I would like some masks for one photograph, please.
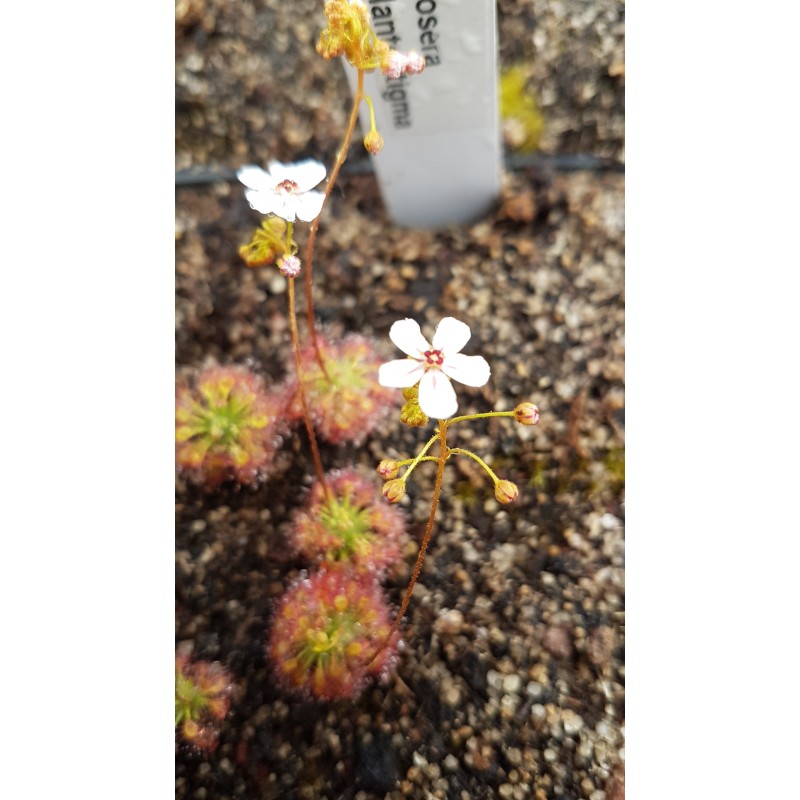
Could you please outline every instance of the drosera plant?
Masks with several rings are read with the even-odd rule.
[[[267,219],[254,233],[250,243],[240,246],[239,253],[249,266],[266,264],[265,258],[272,257],[281,274],[287,279],[288,316],[296,373],[302,375],[301,353],[296,311],[295,280],[301,271],[301,261],[296,255],[298,247],[293,238],[294,223],[298,219],[307,222],[320,214],[325,196],[314,188],[326,177],[325,165],[311,159],[288,165],[271,160],[266,171],[255,165],[246,165],[237,171],[238,179],[246,185],[245,195],[252,208],[262,213],[278,215],[284,224],[272,223]],[[309,439],[316,474],[327,493],[321,458],[311,419],[304,383],[300,380],[297,387],[297,395]],[[327,371],[316,340],[309,288],[308,299],[311,337],[317,363],[327,377]]]
[[[301,352],[302,375],[311,418],[320,437],[331,444],[351,443],[357,445],[386,418],[397,400],[396,393],[375,380],[382,359],[371,340],[359,334],[350,334],[339,340],[322,334],[318,337],[320,352],[327,369],[327,375],[319,368],[312,346],[305,347]],[[291,397],[288,411],[290,420],[298,419],[303,415],[297,376],[293,380],[289,382]]]
[[[266,476],[286,426],[287,392],[278,386],[268,393],[262,378],[246,367],[211,365],[197,372],[188,370],[179,375],[176,388],[176,461],[193,479],[211,488],[230,478],[241,484],[252,484]]]
[[[226,717],[230,707],[230,696],[234,686],[231,673],[218,662],[211,662],[200,660],[192,661],[190,650],[180,649],[176,654],[175,667],[175,722],[177,737],[187,744],[207,752],[213,751],[219,743],[220,722]]]
[[[295,516],[292,523],[292,536],[299,552],[309,559],[350,564],[354,570],[381,576],[389,566],[399,560],[406,535],[404,512],[385,503],[380,490],[373,482],[352,468],[331,471],[327,476],[331,494],[327,498],[318,482],[312,487],[305,506]]]
[[[357,697],[371,678],[387,675],[395,662],[400,642],[399,635],[391,629],[391,613],[383,592],[374,575],[356,570],[346,564],[330,564],[310,574],[304,574],[285,592],[275,609],[267,649],[277,682],[287,690],[321,700]],[[366,656],[374,652],[380,642],[381,652],[367,662]]]
[[[267,648],[278,682],[286,688],[322,700],[356,697],[371,678],[386,674],[396,660],[400,642],[399,628],[419,575],[434,526],[445,464],[456,455],[477,461],[492,481],[496,499],[506,504],[518,498],[517,485],[497,475],[480,455],[451,445],[447,435],[455,424],[492,417],[512,417],[526,426],[538,423],[538,411],[532,403],[520,403],[515,409],[457,416],[458,403],[452,381],[474,388],[487,384],[491,372],[485,358],[461,353],[471,336],[467,324],[445,316],[429,343],[414,320],[400,320],[393,325],[389,337],[407,356],[381,364],[375,346],[363,336],[351,335],[341,340],[317,331],[313,307],[312,272],[314,246],[322,214],[352,142],[361,103],[366,102],[371,122],[362,144],[373,156],[385,146],[376,126],[373,104],[364,93],[364,73],[377,69],[394,81],[423,71],[425,60],[416,53],[400,53],[379,40],[370,26],[370,11],[362,0],[329,0],[325,5],[326,24],[316,49],[327,60],[343,57],[357,72],[356,88],[345,134],[330,173],[322,163],[308,158],[289,165],[272,159],[265,169],[249,163],[236,172],[252,209],[267,216],[239,252],[248,267],[274,265],[287,280],[287,309],[294,367],[289,414],[304,419],[317,480],[303,509],[294,517],[292,534],[302,555],[318,564],[289,587],[275,608]],[[376,488],[350,468],[325,473],[316,434],[331,443],[360,443],[399,399],[395,389],[403,389],[402,423],[418,428],[437,420],[436,430],[414,458],[381,461],[377,471],[384,480],[383,497],[395,504],[403,498],[407,481],[423,461],[437,464],[429,518],[409,585],[394,620],[378,580],[389,564],[399,559],[404,527],[399,510],[383,502]],[[187,446],[186,465],[211,480],[230,474],[242,482],[254,479],[265,468],[272,451],[265,453],[263,465],[246,444],[260,439],[254,432],[267,426],[255,405],[241,406],[229,378],[214,373],[199,399],[181,395],[176,438]],[[302,272],[304,280],[308,346],[301,346],[297,317],[296,284]],[[298,223],[310,224],[303,262],[294,235]],[[190,719],[191,703],[186,699],[182,720]],[[221,709],[224,704],[212,702],[201,708]]]
[[[361,103],[366,102],[370,112],[371,125],[363,141],[365,148],[375,156],[383,148],[383,139],[377,131],[372,101],[364,92],[364,74],[377,69],[392,80],[423,72],[425,61],[418,53],[397,51],[378,38],[371,26],[369,9],[362,0],[329,0],[323,8],[327,24],[316,45],[317,52],[328,61],[342,57],[357,71],[357,85],[346,131],[323,193],[317,189],[327,175],[326,166],[310,158],[293,164],[270,161],[266,171],[255,165],[244,165],[236,174],[246,187],[246,197],[252,208],[264,214],[274,214],[286,222],[285,230],[265,222],[254,234],[251,241],[239,249],[246,263],[263,265],[268,254],[288,281],[287,303],[297,382],[297,399],[309,438],[316,475],[327,495],[328,490],[313,424],[296,317],[295,281],[303,270],[293,232],[295,220],[311,223],[306,249],[304,279],[308,332],[316,363],[330,394],[335,395],[341,390],[336,380],[342,373],[332,365],[337,352],[325,353],[317,333],[313,308],[312,275],[313,253],[321,212],[332,191],[351,144]],[[312,376],[312,385],[317,388],[314,406],[324,422],[337,416],[325,413],[329,407],[339,407],[338,416],[344,417],[344,405],[335,398],[321,399],[318,377]],[[340,427],[338,436],[343,436],[353,426],[346,424]],[[346,350],[341,356],[346,360],[351,357]],[[364,420],[377,419],[377,415],[368,415]]]
[[[346,158],[354,134],[361,102],[367,102],[371,124],[362,144],[374,156],[383,148],[370,98],[363,91],[365,73],[378,68],[392,80],[423,72],[425,61],[419,54],[398,52],[377,38],[371,26],[368,6],[361,0],[329,0],[324,9],[327,22],[316,49],[328,61],[342,56],[357,72],[357,86],[346,130],[330,174],[321,162],[308,158],[290,165],[272,159],[265,169],[249,163],[236,172],[251,208],[267,216],[238,253],[249,268],[274,264],[287,281],[288,316],[296,378],[290,391],[276,386],[268,393],[262,380],[244,367],[213,367],[181,374],[176,386],[176,460],[180,468],[211,489],[229,477],[241,484],[253,483],[265,476],[278,446],[291,396],[293,415],[304,420],[317,479],[305,511],[295,519],[295,537],[305,556],[322,561],[322,567],[290,588],[279,607],[269,646],[282,683],[319,698],[355,696],[372,675],[383,674],[393,662],[400,637],[390,631],[390,612],[377,580],[390,563],[398,559],[405,526],[401,512],[383,505],[377,487],[351,469],[325,476],[314,426],[329,443],[360,443],[394,403],[392,394],[376,380],[380,358],[370,340],[353,334],[340,341],[317,335],[313,306],[312,259],[320,215]],[[176,656],[176,724],[186,740],[208,750],[217,745],[215,721],[221,719],[228,709],[227,673],[213,665],[192,665],[187,654]],[[304,277],[309,347],[301,348],[297,319],[295,281],[304,272],[293,230],[298,223],[310,223]],[[384,644],[380,658],[364,659],[382,639]],[[318,188],[328,178],[323,192]]]
[[[386,459],[379,463],[377,471],[385,480],[383,495],[390,503],[397,503],[403,498],[407,481],[421,462],[435,462],[437,467],[429,517],[409,584],[397,615],[385,640],[386,645],[399,628],[421,570],[432,533],[441,490],[445,465],[452,456],[462,456],[472,459],[482,467],[492,481],[496,499],[503,505],[517,500],[519,492],[514,482],[498,477],[485,460],[472,451],[448,445],[448,431],[452,426],[469,421],[498,417],[509,417],[524,425],[536,425],[539,421],[539,410],[532,402],[522,402],[511,411],[496,411],[456,416],[458,401],[451,380],[473,387],[485,386],[490,376],[490,367],[482,356],[470,356],[460,353],[472,335],[466,324],[452,317],[445,317],[440,321],[430,343],[423,335],[416,320],[406,319],[395,322],[390,329],[389,338],[408,357],[389,361],[379,368],[379,381],[382,385],[403,389],[406,402],[401,412],[401,420],[412,427],[422,427],[433,417],[439,421],[435,431],[415,457],[399,461]],[[374,652],[368,661],[381,658],[383,642]],[[429,455],[430,449],[439,442],[439,455]]]

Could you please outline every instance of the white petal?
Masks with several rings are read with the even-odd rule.
[[[252,208],[263,214],[274,214],[289,222],[294,222],[297,205],[297,196],[271,192],[257,192],[249,189],[244,192]]]
[[[445,317],[439,323],[434,334],[432,342],[434,349],[442,350],[445,355],[458,353],[467,343],[471,335],[470,328],[464,323],[452,317]]]
[[[412,319],[407,318],[396,322],[392,325],[389,334],[390,338],[395,345],[406,354],[414,358],[421,358],[423,353],[432,348],[421,333],[420,327],[416,321]]]
[[[324,164],[312,159],[307,159],[286,167],[287,171],[287,177],[296,183],[300,192],[306,192],[315,187],[326,177],[326,168]]]
[[[275,185],[287,179],[294,180],[291,173],[292,169],[292,165],[287,165],[275,160],[273,160],[268,163],[268,169]]]
[[[268,191],[273,190],[276,183],[274,179],[269,173],[257,166],[253,165],[246,165],[237,170],[236,174],[239,181],[251,189],[262,191]]]
[[[458,407],[455,391],[450,381],[445,374],[436,369],[429,369],[423,376],[419,385],[419,395],[418,399],[420,407],[425,414],[434,419],[445,419],[454,415]]]
[[[282,200],[281,196],[273,192],[268,191],[264,192],[251,189],[245,189],[245,195],[252,208],[263,214],[278,213],[282,206]]]
[[[452,379],[471,387],[479,387],[484,385],[488,382],[490,375],[490,366],[482,356],[469,356],[459,353],[453,355],[445,355],[445,359],[441,367],[442,371]]]
[[[324,201],[324,194],[320,192],[312,190],[296,196],[296,214],[299,219],[306,222],[310,222],[316,218],[321,212]]]
[[[382,364],[379,368],[378,380],[380,385],[392,388],[407,388],[416,384],[424,374],[424,368],[422,363],[413,359],[408,358],[395,360]]]
[[[275,214],[288,222],[294,222],[295,220],[298,203],[298,196],[294,195],[288,195],[278,194],[278,202],[274,211]]]

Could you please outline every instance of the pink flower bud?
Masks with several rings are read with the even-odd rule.
[[[388,481],[384,486],[382,491],[385,498],[392,503],[397,503],[402,499],[405,493],[405,482],[400,479],[394,479]]]
[[[385,480],[389,480],[397,477],[399,469],[399,465],[398,462],[390,459],[384,459],[379,464],[376,470],[381,477]]]
[[[391,79],[396,79],[400,77],[405,73],[407,66],[407,60],[406,56],[398,51],[392,50],[383,60],[380,67],[382,73]]]
[[[425,57],[414,51],[409,51],[405,57],[405,67],[404,74],[411,75],[420,73],[424,70],[426,63]]]
[[[524,425],[536,425],[539,421],[539,411],[536,405],[529,402],[525,402],[518,405],[514,410],[514,415],[517,422]]]
[[[286,277],[295,277],[301,272],[301,261],[297,256],[291,255],[285,255],[277,262],[280,272]]]
[[[495,485],[495,496],[498,502],[505,504],[512,502],[517,499],[519,493],[516,484],[507,480],[499,480]]]

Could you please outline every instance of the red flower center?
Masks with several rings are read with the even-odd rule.
[[[425,359],[425,368],[438,368],[442,365],[444,358],[441,350],[432,349],[424,352],[423,355]]]
[[[290,194],[296,192],[299,186],[293,180],[286,179],[276,185],[276,191],[281,191],[287,194]]]

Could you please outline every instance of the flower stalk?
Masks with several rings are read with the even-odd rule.
[[[326,378],[330,381],[330,377],[324,363],[319,346],[315,325],[312,288],[313,256],[313,251],[321,213],[311,223],[306,250],[305,294],[306,308],[310,339],[319,365]],[[364,70],[358,68],[357,75],[357,84],[347,128],[341,146],[338,151],[336,161],[333,167],[326,187],[322,204],[323,209],[331,193],[342,166],[346,159],[348,150],[351,143],[358,116],[358,109],[363,98],[364,78]]]
[[[539,409],[530,402],[519,403],[512,411],[495,411],[454,416],[459,405],[451,381],[475,387],[483,386],[489,379],[490,367],[483,357],[465,355],[461,351],[471,337],[470,327],[454,318],[446,317],[439,322],[431,342],[424,338],[417,322],[411,319],[400,320],[392,325],[389,335],[394,344],[406,354],[406,358],[393,360],[380,365],[379,382],[384,386],[402,388],[406,403],[401,412],[401,421],[413,428],[426,424],[430,415],[438,419],[436,432],[415,458],[398,461],[386,458],[378,464],[377,471],[386,481],[383,495],[391,502],[399,502],[405,494],[405,482],[421,461],[437,461],[437,470],[429,517],[409,584],[389,635],[397,631],[408,606],[422,567],[432,533],[441,491],[444,467],[451,455],[464,455],[477,462],[492,479],[496,501],[505,504],[515,501],[519,495],[518,487],[511,481],[499,477],[479,455],[463,448],[450,448],[447,443],[448,426],[460,422],[499,417],[509,417],[524,425],[536,425],[539,421]],[[436,457],[426,455],[437,438],[440,443],[440,455]],[[389,636],[371,656],[368,665],[376,658],[389,641]],[[400,477],[400,469],[407,465],[405,473]]]
[[[324,471],[313,425],[309,412],[301,358],[296,316],[295,287],[295,277],[288,277],[288,310],[291,339],[297,377],[298,393],[301,404],[303,417],[311,448],[315,471],[320,484],[323,488],[326,500],[330,500],[331,495]]]
[[[387,635],[366,663],[368,667],[381,653],[389,643],[393,634],[398,630],[409,604],[414,587],[420,574],[432,533],[441,490],[445,464],[450,454],[447,444],[447,420],[439,420],[439,427],[436,434],[426,445],[423,451],[424,453],[437,438],[440,443],[440,453],[437,459],[438,463],[430,512],[426,528],[411,578],[399,610]]]

